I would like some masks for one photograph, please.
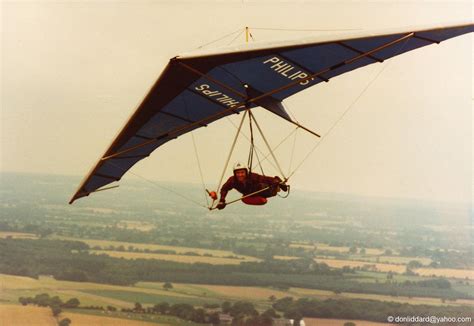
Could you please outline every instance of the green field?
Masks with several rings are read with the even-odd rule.
[[[383,256],[385,255],[376,256],[364,255],[366,256],[358,255],[351,255],[350,258],[352,260],[364,261],[376,263],[375,262],[381,263],[396,264],[401,264],[405,265],[412,261],[417,261],[423,265],[429,265],[432,261],[432,259],[424,257],[414,257],[392,256]]]
[[[290,288],[286,290],[277,290],[272,288],[210,285],[173,283],[173,287],[170,291],[163,290],[163,283],[153,282],[140,282],[133,286],[120,286],[83,282],[57,281],[49,277],[41,277],[37,280],[30,278],[0,274],[0,282],[3,286],[0,295],[0,301],[5,303],[16,304],[20,296],[27,297],[42,293],[47,293],[51,295],[57,295],[64,301],[74,297],[79,299],[82,305],[106,306],[110,305],[119,308],[132,308],[135,302],[151,305],[161,302],[176,303],[189,303],[197,306],[206,303],[221,303],[225,301],[249,301],[255,304],[257,308],[263,310],[270,306],[269,296],[273,296],[278,299],[288,296],[296,298],[307,297],[321,299],[356,298],[398,302],[403,303],[439,305],[443,304],[440,299],[430,298],[405,297],[401,296],[395,297],[383,295],[351,293],[344,293],[336,294],[331,291],[297,288]],[[450,305],[467,305],[474,306],[474,300],[459,300],[443,303]]]
[[[259,259],[251,257],[247,257],[242,259],[231,258],[217,257],[200,256],[167,254],[162,254],[134,252],[113,251],[109,250],[90,250],[89,252],[93,254],[100,255],[107,255],[113,257],[128,259],[153,259],[170,261],[193,264],[194,263],[204,263],[218,265],[237,265],[244,261],[259,261]]]
[[[201,305],[205,303],[217,303],[219,299],[210,297],[210,298],[205,297],[191,296],[175,296],[171,294],[169,295],[158,295],[153,293],[141,292],[135,292],[132,287],[129,291],[121,290],[82,290],[81,292],[87,293],[98,296],[132,303],[139,302],[143,304],[155,304],[161,302],[167,302],[171,304],[182,303],[188,303],[194,305]]]
[[[112,247],[116,248],[122,246],[126,249],[132,247],[139,250],[147,250],[151,251],[156,250],[166,250],[173,251],[177,254],[194,253],[202,256],[207,255],[211,257],[216,257],[225,258],[231,256],[235,256],[241,260],[250,261],[256,261],[260,260],[254,257],[239,255],[235,255],[233,252],[225,250],[220,250],[206,249],[190,247],[173,246],[152,244],[136,243],[118,241],[87,239],[68,237],[58,237],[57,235],[56,239],[75,241],[80,241],[85,243],[92,247],[98,246],[102,249],[106,249],[112,246]]]

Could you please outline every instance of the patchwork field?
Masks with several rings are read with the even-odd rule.
[[[90,247],[98,246],[105,249],[111,246],[116,247],[122,246],[126,248],[132,247],[141,250],[170,250],[174,251],[179,254],[189,253],[190,252],[195,253],[201,255],[211,255],[214,257],[220,257],[237,256],[230,251],[222,250],[217,250],[197,248],[188,247],[172,246],[151,244],[135,243],[115,241],[102,240],[88,239],[65,237],[57,237],[57,239],[69,240],[74,241],[81,241],[88,244]],[[256,258],[248,256],[238,255],[238,257],[247,260],[255,260]]]
[[[289,296],[296,298],[309,297],[320,299],[338,298],[367,299],[415,304],[442,305],[467,305],[474,306],[474,300],[465,300],[447,301],[444,303],[439,299],[435,298],[415,297],[410,297],[399,296],[395,297],[386,295],[355,293],[345,293],[336,294],[332,291],[300,288],[291,288],[286,291],[268,288],[254,287],[228,286],[187,284],[173,283],[173,291],[188,295],[205,296],[209,298],[216,297],[222,300],[244,300],[256,302],[268,302],[269,297],[273,295],[277,299]],[[135,286],[145,288],[162,288],[163,283],[145,282],[139,282]]]
[[[14,232],[0,231],[0,238],[6,238],[25,239],[36,239],[38,238],[35,234],[29,233]]]
[[[443,269],[441,268],[437,269],[433,268],[419,268],[414,270],[417,273],[422,276],[430,276],[434,275],[437,276],[441,276],[449,278],[456,278],[467,279],[465,278],[472,280],[474,279],[474,270],[451,269],[446,269],[448,268]]]
[[[349,253],[350,247],[344,246],[331,246],[327,244],[321,243],[311,244],[297,243],[293,243],[289,245],[292,248],[301,248],[309,250],[314,250],[314,249],[327,251],[331,251],[339,253]],[[366,255],[382,255],[384,252],[384,250],[376,248],[365,248],[366,251]]]
[[[149,231],[156,227],[153,224],[145,222],[133,221],[122,221],[117,224],[117,226],[120,228],[136,230],[143,231]]]
[[[78,326],[89,326],[93,325],[108,326],[164,326],[169,324],[143,321],[126,319],[102,316],[83,314],[70,312],[66,312],[61,314],[62,319],[68,317],[72,321],[71,325]]]
[[[341,268],[345,266],[353,267],[363,267],[367,265],[372,266],[368,269],[381,272],[385,272],[404,273],[406,270],[406,265],[395,264],[379,263],[366,262],[351,260],[325,259],[321,258],[316,258],[315,261],[319,263],[325,263],[329,266],[335,268]],[[421,276],[432,276],[434,275],[440,277],[452,278],[467,279],[474,279],[474,270],[459,269],[455,269],[419,268],[417,269],[413,269],[413,271]]]
[[[236,301],[243,300],[252,302],[260,309],[266,309],[271,303],[269,299],[272,295],[277,299],[289,296],[296,298],[307,297],[319,299],[339,298],[366,299],[414,304],[443,305],[469,305],[474,307],[474,300],[467,300],[447,301],[443,304],[440,299],[416,297],[408,298],[409,297],[353,293],[344,293],[336,294],[332,291],[298,288],[291,288],[285,291],[269,288],[193,284],[173,283],[173,288],[167,291],[163,289],[163,283],[157,282],[140,282],[133,286],[120,286],[83,282],[57,281],[50,277],[41,277],[37,280],[32,278],[6,275],[0,274],[0,282],[2,290],[0,294],[0,302],[7,304],[17,304],[19,297],[34,296],[41,293],[47,293],[53,296],[58,295],[63,301],[73,298],[78,298],[83,306],[88,306],[92,305],[103,306],[111,305],[118,308],[131,308],[136,301],[146,305],[156,304],[160,302],[177,303],[189,303],[195,305],[201,305],[205,303],[221,303],[225,301]]]
[[[171,261],[185,263],[205,263],[217,265],[237,265],[244,261],[259,261],[259,259],[251,257],[247,257],[247,259],[224,258],[222,257],[195,256],[181,255],[166,254],[144,253],[126,252],[118,251],[95,250],[91,250],[88,252],[99,255],[104,254],[113,257],[128,259],[153,259]]]
[[[51,309],[48,307],[44,307],[13,305],[0,304],[0,326],[58,326],[58,320],[62,320],[64,318],[69,318],[74,326],[89,326],[93,325],[108,326],[164,326],[170,324],[153,322],[153,323],[142,321],[119,318],[85,314],[73,312],[62,312],[57,319],[52,316]]]
[[[411,261],[417,261],[424,265],[429,265],[432,261],[432,259],[425,257],[415,257],[393,256],[385,256],[381,255],[383,256],[372,257],[368,257],[364,256],[364,257],[351,256],[351,259],[358,260],[363,260],[372,262],[376,262],[378,260],[379,263],[400,264],[407,264]]]
[[[299,259],[299,257],[293,256],[273,256],[274,259],[285,260],[292,260]]]
[[[133,303],[127,298],[113,296],[103,295],[102,291],[114,293],[130,292],[152,296],[158,301],[162,301],[165,298],[170,301],[186,302],[195,300],[197,296],[183,294],[178,292],[163,290],[162,285],[152,288],[145,288],[129,286],[120,286],[83,282],[58,281],[50,277],[41,277],[37,280],[32,278],[0,274],[0,283],[2,286],[2,291],[0,291],[0,301],[5,301],[13,303],[17,303],[20,296],[33,296],[37,294],[46,292],[50,294],[58,295],[64,300],[75,297],[79,299],[82,305],[111,305],[122,308],[130,308]]]
[[[447,301],[444,303],[439,299],[435,298],[415,297],[395,296],[373,294],[351,293],[344,292],[336,295],[331,291],[297,288],[292,288],[287,292],[294,297],[312,297],[320,299],[327,299],[331,298],[334,299],[338,298],[357,299],[365,299],[382,301],[403,303],[407,303],[415,305],[419,304],[436,305],[465,305],[474,306],[474,300],[456,300],[455,302]]]
[[[110,208],[100,207],[93,207],[87,206],[85,207],[74,207],[75,210],[84,211],[86,211],[95,214],[109,214],[118,213],[118,211],[114,209]],[[63,209],[64,209],[64,207],[60,205],[44,205],[44,207]]]
[[[205,290],[203,291],[209,292],[213,295],[221,297],[226,296],[224,297],[233,298],[237,300],[248,300],[252,301],[257,300],[268,300],[269,297],[273,295],[277,298],[282,298],[289,295],[287,291],[282,291],[266,288],[238,286],[230,286],[208,285],[194,285],[195,288]]]
[[[169,304],[186,303],[194,305],[201,305],[205,303],[216,303],[217,299],[213,297],[189,296],[175,295],[169,290],[169,295],[165,294],[159,294],[151,292],[147,293],[147,291],[135,291],[135,287],[131,287],[127,290],[112,290],[108,289],[86,290],[80,290],[88,294],[92,294],[105,299],[112,300],[116,300],[124,302],[128,302],[128,307],[130,307],[136,302],[151,305],[161,302],[168,302]]]
[[[362,267],[366,265],[374,266],[374,270],[384,272],[389,272],[389,271],[397,273],[402,273],[406,271],[406,266],[402,265],[389,264],[377,263],[365,262],[350,260],[326,259],[322,259],[318,258],[314,260],[319,263],[326,263],[328,266],[336,268],[341,268],[345,266],[348,266],[352,268],[357,267]],[[373,268],[368,268],[371,269]]]
[[[0,326],[29,326],[33,325],[38,326],[57,326],[57,321],[52,315],[50,308],[37,307],[31,306],[24,307],[19,305],[8,305],[0,304]]]

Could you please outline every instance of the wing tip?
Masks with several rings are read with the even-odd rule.
[[[73,204],[76,200],[89,195],[89,193],[85,193],[83,192],[77,191],[71,198],[68,203],[69,205]]]

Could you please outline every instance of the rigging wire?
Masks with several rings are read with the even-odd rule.
[[[260,168],[262,175],[265,175],[262,164],[261,163],[259,156],[257,151],[255,151],[255,155],[257,159],[258,163],[258,165]]]
[[[292,131],[276,145],[272,150],[273,152],[275,151],[284,143],[300,128],[298,127],[297,127]],[[261,161],[262,162],[264,162],[270,156],[270,152],[268,152]],[[269,161],[269,162],[276,170],[276,167]]]
[[[197,161],[199,171],[202,185],[203,187],[204,192],[203,192],[206,202],[207,206],[209,206],[209,201],[206,190],[206,186],[204,180],[203,174],[199,157],[197,148],[193,131],[189,132],[191,133],[194,150]]]
[[[296,29],[276,28],[256,27],[248,27],[254,30],[259,30],[278,31],[293,31],[312,32],[325,32],[344,31],[352,31],[363,30],[359,28],[357,29]]]
[[[232,124],[235,129],[238,129],[238,126],[228,117],[226,117],[227,121]],[[242,130],[241,134],[250,144],[250,139]],[[254,148],[259,152],[260,152],[260,154],[264,155],[264,153],[258,146],[254,144]],[[269,163],[273,168],[277,169],[277,168],[270,160]],[[271,154],[268,153],[264,156],[267,157]],[[265,159],[261,161],[263,162]]]
[[[249,156],[247,165],[249,170],[249,173],[251,173],[253,168],[253,159],[254,153],[256,157],[258,162],[258,166],[259,166],[263,176],[264,174],[263,168],[262,166],[257,151],[255,151],[254,136],[253,129],[252,120],[256,120],[255,119],[250,109],[248,109],[249,113],[249,119],[250,139],[250,143],[251,141],[250,147]]]
[[[390,65],[392,61],[390,61],[381,67],[378,73],[374,76],[374,78],[370,80],[360,93],[355,99],[346,109],[343,113],[335,122],[325,134],[320,139],[310,151],[296,167],[290,174],[289,177],[291,177],[302,165],[309,157],[319,146],[342,120],[358,101],[362,96],[368,89],[378,78],[383,71]],[[398,55],[402,51],[406,44],[408,40],[405,40],[396,52],[394,56]]]
[[[291,152],[290,156],[290,160],[288,170],[288,175],[292,174],[291,173],[291,169],[293,161],[294,155],[296,144],[297,135],[298,127],[295,129],[293,143]]]
[[[296,117],[286,102],[285,103],[284,105],[282,101],[281,103],[286,111],[289,113],[291,119],[299,124],[298,118],[297,120]]]
[[[301,32],[322,32],[345,31],[356,31],[362,29],[298,29],[278,28],[256,27],[249,27],[249,29],[257,30],[278,31],[285,31],[292,32],[290,31]],[[215,43],[225,39],[237,33],[239,33],[226,45],[230,45],[244,33],[246,29],[239,28],[239,29],[206,43],[199,46],[194,49],[201,49],[207,46]],[[253,35],[249,31],[249,36],[251,37],[252,41],[256,41]]]
[[[108,164],[112,165],[118,169],[133,175],[163,190],[165,190],[176,195],[201,207],[208,208],[199,202],[174,190],[170,188],[160,185],[157,183],[132,171],[128,170],[125,169],[117,165],[110,161],[108,161]]]
[[[246,110],[243,115],[234,138],[230,151],[229,151],[227,159],[219,181],[218,184],[217,191],[219,191],[221,187],[224,176],[226,171],[234,149],[244,121],[246,116],[248,112]]]
[[[250,109],[248,109],[249,115],[249,120],[250,140],[250,147],[248,159],[247,164],[248,169],[250,174],[252,171],[253,160],[254,148],[254,139],[253,132],[252,119],[252,115]]]
[[[197,49],[201,49],[211,44],[215,43],[228,37],[232,35],[241,31],[241,28],[240,28],[236,30],[223,36],[216,39],[207,43],[201,45],[196,48]]]
[[[292,136],[299,128],[300,127],[295,127],[292,131],[279,142],[276,146],[272,148],[273,153]],[[264,156],[261,160],[259,158],[259,164],[267,160],[270,155],[271,155],[270,152],[264,153],[258,146],[254,144],[255,149],[256,149],[255,153],[257,156],[259,151],[261,155],[265,155]],[[229,117],[225,117],[231,125],[236,129],[238,129],[238,127]],[[251,141],[250,140],[248,136],[242,131],[241,135],[245,137],[249,143]],[[276,170],[279,169],[270,161],[267,162]],[[256,165],[251,167],[253,168],[257,166]]]
[[[244,33],[245,29],[243,29],[240,31],[241,32],[237,34],[227,45],[230,45],[238,38]]]
[[[269,150],[272,157],[276,164],[281,175],[286,179],[288,179],[285,175],[283,171],[272,150],[272,149],[263,133],[257,121],[257,120],[254,119],[255,124],[258,130],[268,149]]]
[[[207,194],[206,185],[204,181],[203,173],[202,170],[198,151],[194,135],[194,131],[192,129],[190,132],[194,149],[194,151],[200,175],[202,185],[204,192],[203,192],[207,206],[209,206],[209,202]],[[181,97],[183,102],[186,114],[188,119],[190,119],[189,111],[188,108],[187,103],[184,97]]]

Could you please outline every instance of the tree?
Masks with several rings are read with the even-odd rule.
[[[173,288],[173,286],[170,282],[166,282],[165,284],[164,282],[163,288],[168,291],[169,290]]]
[[[195,310],[193,306],[189,304],[179,303],[181,304],[175,304],[170,307],[170,314],[186,320],[191,320],[195,312]]]
[[[251,316],[255,316],[259,315],[253,304],[249,302],[239,301],[240,302],[235,302],[231,309],[230,310],[230,315],[234,317],[235,317],[242,314],[242,315]]]
[[[136,302],[134,306],[134,307],[133,311],[138,312],[142,312],[143,310],[143,308],[141,304],[142,303]]]
[[[276,301],[272,306],[275,310],[282,311],[286,311],[287,308],[293,304],[293,302],[294,302],[292,297],[286,297]]]
[[[51,309],[52,311],[54,317],[55,315],[55,317],[59,315],[62,311],[60,307],[56,305],[52,306],[51,305]]]
[[[71,298],[62,305],[65,308],[76,308],[80,305],[80,301],[76,298]]]
[[[28,299],[24,297],[20,297],[19,300],[20,303],[24,306],[25,306],[30,302],[28,302],[29,300]]]
[[[407,268],[414,269],[423,267],[423,266],[419,261],[415,260],[411,260],[407,265]]]
[[[273,318],[278,318],[280,317],[273,308],[270,308],[268,309],[261,314],[261,316]]]
[[[109,305],[108,307],[107,305],[107,310],[112,312],[117,311],[117,308],[114,307]]]
[[[406,266],[406,269],[404,275],[408,275],[411,276],[416,275],[416,273],[412,271],[412,269],[408,266]]]
[[[219,316],[220,315],[216,312],[215,312],[210,315],[209,316],[209,320],[207,321],[213,325],[218,325],[220,321]]]
[[[71,320],[69,318],[65,318],[63,319],[59,322],[58,326],[69,326],[71,324]]]
[[[166,314],[168,313],[170,309],[170,305],[166,302],[162,302],[158,304],[155,304],[153,308],[155,312],[162,314]]]
[[[342,267],[342,272],[345,273],[354,273],[354,271],[350,266],[346,265]]]
[[[223,313],[228,313],[230,310],[232,306],[232,304],[230,302],[226,301],[222,303],[221,308]]]
[[[293,325],[300,325],[300,322],[303,317],[303,316],[299,310],[295,308],[296,309],[290,309],[290,310],[285,312],[284,315],[284,317],[289,319],[293,319],[294,321]]]
[[[205,323],[205,319],[206,315],[204,310],[205,309],[199,308],[195,310],[194,311],[191,319],[193,322],[200,323]]]

